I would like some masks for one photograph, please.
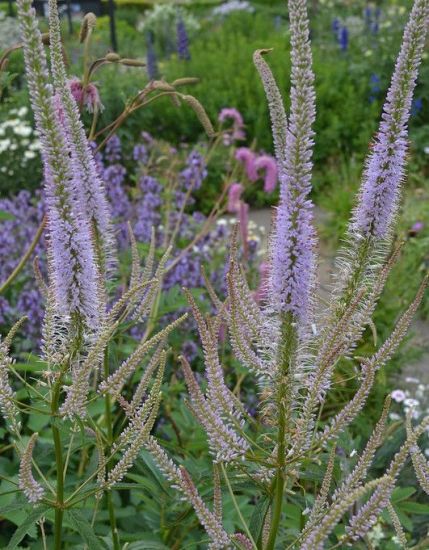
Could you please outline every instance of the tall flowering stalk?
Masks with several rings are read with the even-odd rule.
[[[414,3],[410,20],[405,29],[402,46],[395,67],[383,111],[381,123],[369,156],[364,174],[358,203],[354,211],[349,230],[351,234],[360,234],[363,238],[382,239],[388,237],[392,222],[397,212],[400,189],[404,176],[408,139],[407,134],[408,122],[411,114],[412,100],[417,78],[417,73],[424,48],[429,15],[427,3],[423,0]]]
[[[49,11],[50,47],[52,71],[55,89],[58,99],[58,108],[63,112],[62,120],[71,153],[71,169],[80,181],[79,195],[83,197],[83,204],[86,216],[94,228],[98,251],[101,256],[100,260],[104,260],[108,264],[114,259],[115,249],[115,243],[109,206],[103,183],[98,175],[96,165],[85,132],[80,116],[78,106],[74,99],[69,85],[64,63],[60,32],[60,25],[56,0],[49,0]]]
[[[401,183],[404,175],[407,144],[407,127],[418,70],[426,38],[429,12],[428,1],[416,0],[404,32],[403,41],[392,78],[391,86],[388,92],[377,137],[368,157],[357,202],[348,227],[347,244],[339,254],[330,304],[326,318],[321,321],[318,353],[315,367],[308,384],[312,388],[307,398],[305,406],[307,420],[303,424],[303,431],[308,430],[311,415],[320,399],[330,386],[335,361],[343,354],[347,354],[355,345],[370,320],[391,268],[397,259],[396,253],[385,263],[392,240],[392,229],[397,210]]]
[[[272,306],[277,312],[291,315],[299,330],[304,330],[308,323],[310,315],[311,299],[314,288],[315,256],[314,254],[315,240],[312,222],[312,203],[308,196],[311,189],[311,161],[313,145],[313,133],[312,128],[315,118],[315,103],[314,80],[306,5],[304,0],[289,1],[292,70],[291,75],[291,111],[286,131],[285,154],[279,160],[280,198],[271,248],[272,264],[270,279]]]
[[[49,80],[48,68],[41,34],[38,28],[34,9],[29,0],[19,0],[18,5],[18,15],[24,47],[25,64],[30,97],[36,123],[43,149],[42,155],[44,171],[48,226],[50,274],[55,291],[55,299],[57,307],[63,315],[78,316],[89,328],[96,328],[100,321],[98,274],[94,257],[93,234],[90,224],[85,214],[86,208],[79,191],[80,183],[79,173],[74,170],[69,161],[70,145],[54,100],[54,92]]]
[[[33,434],[24,452],[20,444],[15,445],[21,457],[18,487],[30,503],[42,502],[53,509],[52,548],[59,550],[63,549],[64,517],[77,502],[81,502],[81,493],[99,500],[106,494],[114,550],[121,548],[117,528],[111,490],[132,465],[149,436],[159,408],[168,333],[185,319],[186,315],[161,329],[151,338],[152,322],[142,331],[140,346],[110,375],[109,344],[125,327],[147,321],[159,294],[170,249],[165,252],[158,265],[155,260],[155,245],[153,241],[144,269],[140,264],[140,259],[133,235],[132,274],[129,287],[107,312],[101,274],[114,255],[113,238],[107,202],[74,100],[69,89],[63,61],[57,5],[54,1],[50,3],[50,40],[53,87],[35,12],[29,0],[18,0],[18,16],[24,49],[26,75],[37,128],[41,142],[45,181],[48,239],[48,267],[49,285],[45,285],[42,274],[35,270],[47,303],[43,334],[43,359],[47,369],[41,372],[40,385],[32,385],[13,370],[9,350],[11,339],[19,323],[0,344],[0,411],[10,425],[12,432],[19,437],[19,415],[34,410],[32,405],[18,401],[10,380],[14,373],[29,392],[29,401],[44,406],[36,411],[46,415],[51,427],[53,445],[47,449],[55,455],[55,465],[45,475],[31,457],[38,434]],[[76,421],[82,428],[83,453],[94,451],[97,455],[98,471],[90,473],[77,489],[66,483],[70,458],[76,450],[73,440]],[[122,425],[129,423],[118,436],[114,432],[113,401],[109,392],[101,396],[104,387],[112,378],[118,385],[114,395],[123,406]],[[148,371],[142,378],[130,403],[118,394],[133,372],[147,365]],[[103,400],[104,412],[98,425],[88,409],[88,404],[98,399]],[[32,464],[44,482],[43,486],[33,477]],[[150,349],[159,344],[155,357],[148,361]],[[99,369],[104,366],[104,380],[99,384]],[[93,478],[97,478],[102,485],[90,488]],[[54,500],[45,496],[45,488],[54,495]],[[89,547],[97,539],[93,534]],[[86,457],[81,464],[85,472]],[[124,450],[119,460],[116,455]]]
[[[405,157],[407,123],[415,81],[425,39],[429,0],[416,0],[405,33],[375,146],[370,155],[362,186],[349,228],[349,238],[341,260],[327,315],[315,315],[316,289],[316,239],[310,198],[315,100],[306,1],[289,0],[292,71],[291,110],[287,116],[274,76],[263,56],[271,50],[258,50],[253,56],[268,100],[280,186],[280,198],[268,253],[267,282],[262,289],[263,304],[257,303],[240,266],[237,241],[238,227],[233,235],[228,262],[226,301],[219,300],[208,280],[207,288],[215,310],[214,315],[204,320],[192,299],[190,304],[197,322],[204,351],[207,388],[204,394],[185,359],[182,364],[194,414],[205,430],[216,468],[220,467],[233,502],[235,497],[229,478],[230,474],[245,475],[261,490],[258,526],[250,525],[237,506],[244,533],[229,534],[229,542],[221,539],[222,525],[216,526],[216,535],[211,533],[194,503],[195,510],[215,546],[215,539],[223,549],[237,543],[242,548],[273,550],[279,546],[304,550],[323,549],[329,541],[337,547],[362,539],[374,525],[381,513],[390,506],[390,499],[400,472],[410,453],[419,483],[427,490],[426,460],[418,447],[418,438],[425,432],[429,417],[415,427],[409,425],[406,439],[383,476],[368,480],[376,451],[385,439],[390,400],[386,401],[380,419],[356,464],[340,482],[337,489],[332,488],[337,457],[336,448],[340,436],[362,411],[376,378],[377,371],[388,362],[405,336],[427,287],[428,277],[424,278],[415,298],[399,319],[390,336],[368,357],[354,357],[354,349],[371,317],[389,274],[401,254],[399,245],[388,255]],[[257,377],[260,387],[260,423],[251,420],[225,382],[214,341],[224,323],[228,326],[232,350],[242,365]],[[301,533],[296,537],[282,528],[286,495],[300,490],[301,473],[309,463],[319,462],[327,457],[324,478]],[[359,385],[354,395],[329,421],[321,422],[320,413],[331,387],[336,365],[345,357],[355,362]],[[152,441],[147,447],[162,470],[178,490],[183,492],[183,484],[174,465]],[[235,210],[239,201],[241,187],[235,183],[231,188],[228,209]],[[254,169],[254,157],[250,150],[238,150],[238,159]],[[337,545],[332,534],[340,522],[346,533]],[[215,484],[215,509],[219,511],[219,491]]]

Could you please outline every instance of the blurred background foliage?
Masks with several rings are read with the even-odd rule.
[[[264,92],[251,59],[254,51],[261,48],[274,48],[267,58],[277,79],[287,106],[290,68],[287,15],[284,0],[236,1],[205,0],[173,2],[116,0],[116,29],[120,55],[146,61],[167,83],[183,77],[196,77],[200,81],[183,89],[199,99],[216,127],[219,110],[232,106],[243,115],[246,135],[243,145],[272,153],[271,131]],[[330,253],[341,243],[361,176],[363,161],[377,126],[411,0],[383,0],[368,3],[361,0],[312,0],[310,16],[316,79],[317,108],[314,189],[313,199],[324,214],[319,226],[323,244]],[[385,338],[399,312],[408,304],[429,264],[429,93],[429,59],[425,52],[414,102],[410,130],[409,173],[404,190],[404,202],[397,238],[406,242],[400,263],[393,270],[375,319],[377,340]],[[118,513],[121,529],[129,534],[130,548],[180,548],[187,544],[203,544],[192,513],[181,504],[146,455],[142,455],[133,474],[140,487]],[[23,78],[23,62],[20,50],[11,54],[7,72],[0,75],[0,197],[40,188],[41,168],[37,155],[27,154],[38,147]],[[192,421],[182,398],[184,385],[171,364],[164,391],[170,398],[164,402],[157,431],[175,453],[180,455],[196,482],[212,492],[203,431]],[[194,113],[184,105],[177,107],[167,96],[130,116],[118,131],[126,159],[144,131],[184,151],[207,140]],[[104,109],[97,122],[100,128],[114,120],[128,103],[150,80],[147,69],[115,65],[102,67],[95,75]],[[338,444],[345,454],[361,447],[377,417],[384,394],[392,388],[400,368],[417,358],[424,350],[406,344],[386,369],[382,369],[364,414]],[[404,527],[415,538],[424,532],[424,517],[429,515],[429,506],[420,503],[422,495],[416,493],[413,479],[405,470],[403,488],[396,492],[393,501]],[[208,213],[221,190],[228,156],[219,150],[211,157],[204,186],[195,195],[195,210]],[[253,379],[234,362],[227,347],[222,354],[232,385],[239,384],[248,407],[256,399]],[[356,388],[354,366],[346,363],[339,366],[331,407],[342,407]],[[65,46],[72,75],[83,76],[82,49],[78,43],[80,19],[75,16],[71,36],[64,21]],[[18,41],[16,19],[7,16],[8,3],[0,3],[0,52]],[[94,58],[105,54],[111,47],[108,15],[98,17],[92,51]],[[299,496],[291,498],[287,511],[288,530],[297,529],[303,522],[307,500]],[[276,194],[268,195],[256,187],[246,192],[246,200],[255,208],[275,204]],[[177,41],[177,20],[183,20],[188,35],[190,59],[181,59]],[[239,502],[244,511],[252,497],[251,488],[238,479],[233,486],[241,491]],[[379,453],[376,467],[381,470],[397,445],[396,439]],[[374,334],[368,331],[358,352],[364,355],[375,350]],[[399,547],[386,534],[370,546],[390,550]],[[226,496],[229,521],[239,528],[239,521]],[[168,308],[183,307],[183,298],[176,292]],[[429,301],[427,297],[419,314],[426,322],[429,316]],[[320,483],[322,468],[316,468],[308,485]],[[14,469],[5,457],[0,457],[0,472]],[[135,186],[135,176],[130,169],[123,185]],[[42,368],[28,357],[22,369]],[[193,365],[197,370],[201,367],[202,357],[197,352]],[[7,516],[12,523],[19,524],[17,513]],[[32,429],[43,430],[34,415]],[[180,350],[182,334],[172,348]],[[135,540],[146,541],[147,546],[138,546]],[[89,127],[92,119],[87,113],[85,121]],[[1,547],[8,535],[0,535]],[[121,356],[126,349],[112,350]],[[413,503],[404,500],[413,495]],[[161,533],[153,534],[161,524]]]

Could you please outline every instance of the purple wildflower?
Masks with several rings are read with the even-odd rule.
[[[338,36],[338,40],[340,47],[341,51],[345,51],[348,49],[349,41],[349,32],[347,27],[345,26],[344,26],[340,28]]]
[[[158,68],[156,54],[154,46],[153,33],[148,33],[146,41],[147,52],[146,59],[146,66],[147,72],[149,79],[154,80],[157,78],[159,73]]]
[[[292,50],[291,54],[292,66],[291,111],[286,140],[286,152],[284,165],[280,167],[280,198],[271,249],[270,297],[275,310],[285,313],[290,312],[302,325],[307,323],[314,284],[315,261],[314,254],[315,239],[313,225],[312,203],[308,197],[311,189],[311,180],[313,137],[312,125],[315,119],[315,107],[314,76],[312,70],[312,57],[309,39],[309,28],[305,3],[301,0],[290,0],[289,5]]]
[[[423,222],[419,221],[416,221],[411,227],[408,232],[410,236],[415,236],[419,233],[424,229],[425,225]]]
[[[189,40],[185,25],[182,16],[178,18],[176,30],[177,38],[177,50],[179,59],[187,61],[191,59],[191,56],[189,50]]]
[[[121,160],[122,154],[121,143],[119,137],[115,134],[113,134],[106,143],[104,155],[107,161],[111,163],[117,162]]]
[[[418,70],[425,41],[428,18],[428,6],[425,0],[416,0],[404,32],[403,43],[395,67],[390,88],[388,92],[378,133],[367,162],[360,193],[359,202],[354,212],[350,232],[356,232],[365,237],[385,238],[388,234],[391,224],[396,212],[400,185],[403,178],[407,148],[407,128]]]
[[[142,164],[146,164],[148,160],[148,154],[147,147],[143,144],[138,144],[134,146],[133,151],[133,159],[138,162]]]
[[[182,171],[181,171],[179,176],[180,182],[184,190],[187,191],[191,186],[195,191],[201,187],[202,183],[207,176],[207,170],[205,160],[202,154],[195,150],[193,150],[189,155],[186,162],[186,168]]]

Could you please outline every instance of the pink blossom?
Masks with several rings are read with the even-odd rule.
[[[228,196],[227,211],[231,213],[235,213],[239,212],[240,208],[240,197],[243,191],[243,186],[239,183],[233,183],[230,187],[228,192]]]
[[[259,170],[265,170],[264,183],[264,191],[269,193],[273,192],[277,184],[277,165],[275,160],[272,156],[268,155],[260,155],[254,162],[254,169],[256,173],[259,173]]]
[[[410,235],[414,236],[415,235],[419,233],[423,230],[425,226],[423,222],[419,221],[416,221],[409,230]]]
[[[243,129],[244,123],[242,116],[235,108],[224,108],[220,111],[218,119],[222,123],[229,119],[233,120],[232,132],[225,133],[224,140],[225,145],[230,145],[232,141],[237,140],[245,140],[245,133]]]
[[[100,111],[104,108],[101,102],[98,90],[94,83],[89,83],[84,89],[82,82],[78,78],[74,77],[69,80],[69,86],[73,97],[78,105],[84,105],[88,113],[92,113],[97,110]]]
[[[248,148],[244,147],[241,147],[236,150],[235,158],[242,163],[245,168],[247,176],[250,181],[255,181],[259,178],[255,167],[255,153]]]
[[[83,88],[82,83],[78,78],[74,77],[69,80],[69,86],[73,97],[77,104],[81,104],[83,101]]]
[[[242,116],[239,112],[239,111],[234,108],[224,108],[220,111],[218,119],[221,123],[228,119],[232,119],[234,123],[234,126],[238,127],[242,127],[244,126],[244,122]]]

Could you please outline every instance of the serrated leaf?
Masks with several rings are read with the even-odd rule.
[[[75,510],[67,510],[67,515],[70,522],[74,530],[78,532],[91,550],[106,550],[106,547],[95,534],[93,528],[80,512],[81,511]]]
[[[264,523],[267,511],[271,500],[267,497],[262,497],[264,498],[260,498],[253,512],[250,523],[250,532],[254,540],[257,542],[260,538]]]
[[[45,514],[48,509],[48,506],[41,506],[28,515],[24,521],[17,529],[8,544],[6,550],[11,550],[15,549],[22,540],[29,532],[35,524]]]

